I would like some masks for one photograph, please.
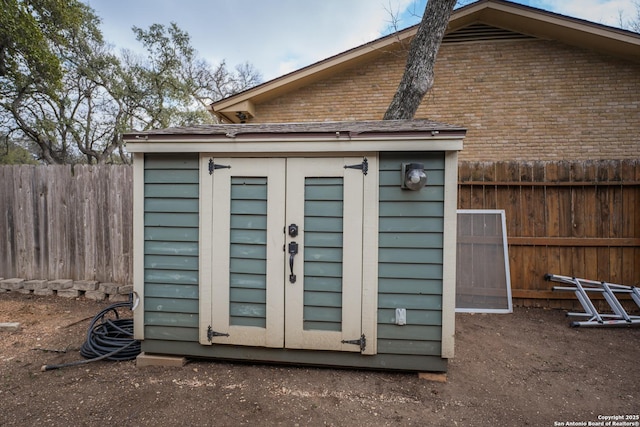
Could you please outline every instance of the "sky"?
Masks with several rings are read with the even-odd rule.
[[[262,75],[265,82],[378,38],[391,32],[391,15],[399,17],[398,29],[406,28],[419,22],[426,0],[165,0],[81,0],[94,9],[102,21],[101,28],[106,40],[118,51],[124,48],[142,51],[131,30],[135,26],[145,29],[155,23],[167,25],[173,22],[190,35],[192,45],[202,58],[214,65],[224,61],[230,69],[241,63],[250,62]],[[561,14],[611,26],[619,26],[621,16],[628,21],[636,16],[635,0],[516,0],[516,2]]]

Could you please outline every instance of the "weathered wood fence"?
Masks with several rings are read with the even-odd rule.
[[[105,165],[97,166],[80,165],[70,166],[21,166],[0,166],[0,276],[5,278],[94,280],[124,284],[131,284],[132,270],[132,167]]]
[[[552,292],[552,283],[542,280],[545,272],[640,286],[640,160],[621,161],[555,162],[462,162],[459,167],[459,209],[504,209],[506,214],[512,289],[516,304],[556,306],[566,305],[561,301],[576,299],[571,293]],[[0,277],[19,277],[29,279],[54,279],[65,278],[127,284],[131,282],[132,262],[132,169],[128,166],[83,166],[0,166]]]
[[[636,286],[640,286],[640,159],[622,161],[548,162],[466,162],[459,165],[459,209],[505,209],[511,274],[512,295],[516,304],[536,304],[548,306],[566,306],[562,299],[576,300],[572,292],[552,292],[553,284],[543,279],[545,273],[549,273]]]

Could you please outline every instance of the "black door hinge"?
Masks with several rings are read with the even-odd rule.
[[[210,176],[212,173],[213,175],[214,170],[221,169],[229,169],[232,167],[229,165],[225,165],[215,164],[213,159],[210,159],[209,162],[209,167],[208,167]]]
[[[341,343],[346,344],[360,345],[360,351],[362,352],[365,350],[366,346],[366,338],[364,334],[363,333],[359,339],[351,340],[342,340]]]
[[[368,162],[367,158],[364,158],[362,163],[361,164],[351,165],[345,165],[344,168],[347,169],[347,168],[352,169],[358,169],[362,170],[363,174],[363,175],[367,175],[368,171]]]
[[[213,330],[211,326],[211,325],[208,326],[207,335],[208,341],[211,342],[214,337],[225,336],[225,337],[229,337],[229,334],[227,333],[222,333],[214,331]]]

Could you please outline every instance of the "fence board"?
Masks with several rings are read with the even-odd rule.
[[[574,301],[551,291],[553,285],[543,280],[544,273],[552,273],[636,286],[640,286],[640,160],[613,161],[507,162],[492,163],[469,162],[460,164],[459,190],[465,196],[459,197],[459,208],[464,209],[496,208],[505,210],[508,233],[512,290],[517,302],[525,305],[572,308]],[[470,198],[467,194],[484,195]]]
[[[0,277],[20,277],[28,279],[52,279],[67,278],[81,280],[98,280],[104,282],[131,283],[132,211],[132,167],[122,165],[28,166],[0,166],[0,198],[3,214],[0,224]]]

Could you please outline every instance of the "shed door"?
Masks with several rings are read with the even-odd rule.
[[[200,297],[209,300],[211,316],[209,324],[203,309],[204,321],[201,325],[201,342],[205,343],[362,352],[371,355],[374,350],[375,295],[363,288],[363,257],[378,250],[375,242],[366,250],[363,226],[372,221],[365,221],[365,176],[362,170],[344,167],[364,162],[362,157],[341,158],[291,158],[287,159],[215,158],[215,165],[231,167],[215,169],[208,179],[212,179],[210,256],[211,262],[210,280],[203,280],[203,290],[210,282],[210,290]],[[364,334],[370,348],[362,348],[359,341]],[[369,299],[363,306],[363,295]],[[373,213],[377,219],[377,209],[372,209]]]

